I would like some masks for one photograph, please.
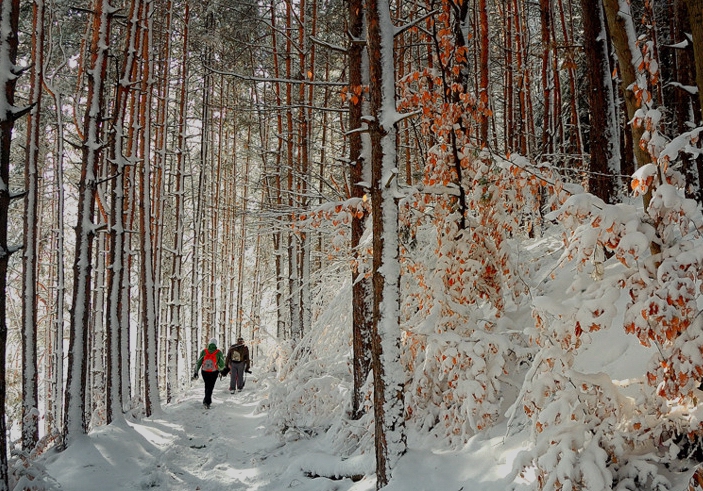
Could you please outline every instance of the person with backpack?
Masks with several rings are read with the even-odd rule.
[[[226,358],[226,364],[230,374],[230,393],[234,393],[237,390],[241,391],[245,383],[244,373],[251,373],[250,368],[250,362],[249,349],[244,343],[244,339],[239,337],[236,344],[232,345],[229,349]]]
[[[207,347],[202,350],[196,364],[195,372],[193,376],[193,380],[198,379],[198,371],[202,369],[202,375],[205,388],[205,396],[203,400],[203,404],[205,408],[209,409],[212,402],[212,395],[216,381],[222,370],[225,370],[225,360],[223,354],[217,347],[217,339],[211,338]]]

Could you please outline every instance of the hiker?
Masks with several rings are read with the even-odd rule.
[[[217,339],[211,338],[207,347],[202,350],[197,362],[195,372],[193,376],[193,380],[197,379],[198,375],[198,371],[202,368],[202,375],[205,388],[205,396],[203,400],[203,404],[205,408],[209,409],[212,402],[212,395],[216,381],[221,371],[225,369],[225,361],[222,352],[217,347]]]
[[[232,345],[229,349],[227,354],[226,361],[227,367],[230,372],[230,393],[234,393],[237,390],[241,391],[245,383],[244,373],[251,373],[250,368],[249,348],[244,343],[244,339],[239,337],[236,344]]]

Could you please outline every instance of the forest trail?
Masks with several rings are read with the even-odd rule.
[[[266,432],[266,414],[256,411],[264,395],[258,388],[255,380],[250,380],[242,393],[229,394],[227,380],[218,380],[213,395],[213,404],[209,410],[202,407],[203,389],[201,381],[197,381],[173,404],[164,406],[161,413],[143,421],[105,426],[80,439],[63,453],[51,453],[47,459],[47,471],[57,482],[57,489],[76,491],[115,490],[143,490],[147,489],[216,491],[226,490],[270,490],[296,487],[294,482],[278,482],[291,459],[275,452],[283,446],[276,436]]]
[[[202,407],[203,390],[202,380],[197,380],[173,404],[165,405],[160,413],[144,420],[119,423],[99,427],[88,435],[80,437],[64,452],[48,451],[40,461],[46,468],[45,490],[78,491],[231,491],[371,491],[375,489],[372,455],[367,454],[344,459],[330,454],[324,436],[283,440],[269,428],[269,418],[264,408],[270,385],[251,377],[242,393],[229,394],[227,380],[218,381],[214,391],[211,410]],[[427,442],[417,441],[398,465],[395,476],[387,491],[411,491],[460,490],[503,491],[515,489],[511,471],[515,457],[524,444],[520,436],[505,439],[505,428],[498,428],[489,439],[473,439],[465,448],[454,451],[431,451]],[[359,480],[342,476],[367,476]]]

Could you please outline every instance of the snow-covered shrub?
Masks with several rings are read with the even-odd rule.
[[[525,340],[510,317],[525,300],[527,291],[511,243],[511,237],[523,235],[521,225],[528,214],[538,215],[543,191],[550,188],[553,201],[557,203],[561,189],[547,183],[546,178],[558,183],[546,168],[533,167],[523,158],[515,156],[508,160],[472,152],[468,145],[461,152],[468,209],[464,230],[460,228],[460,216],[455,196],[431,195],[419,191],[407,199],[400,219],[412,239],[401,255],[404,268],[404,290],[411,292],[406,298],[403,307],[403,320],[405,353],[403,359],[410,376],[406,393],[406,404],[409,420],[422,430],[435,432],[448,445],[461,445],[472,435],[495,424],[502,416],[504,400],[504,379],[516,371],[518,363],[530,355]],[[446,184],[446,173],[450,173],[451,154],[439,145],[430,151],[425,176],[426,186]]]
[[[511,421],[521,415],[528,418],[532,429],[534,446],[523,454],[518,464],[536,476],[530,487],[541,490],[669,490],[669,483],[661,474],[657,443],[662,441],[662,434],[655,435],[657,422],[647,417],[647,405],[624,395],[621,388],[605,373],[585,373],[574,368],[575,358],[588,340],[585,332],[611,328],[616,313],[611,301],[620,295],[616,279],[594,280],[585,272],[579,272],[566,296],[567,300],[560,304],[548,301],[550,297],[539,297],[534,300],[535,327],[527,331],[540,349],[533,360],[518,398],[509,412]],[[595,308],[602,303],[605,308]]]
[[[576,265],[577,273],[568,302],[561,306],[548,305],[535,301],[536,330],[534,337],[542,348],[540,356],[553,375],[552,381],[546,373],[536,378],[543,387],[526,380],[524,389],[525,411],[531,418],[536,432],[536,446],[529,461],[537,468],[539,489],[560,489],[552,477],[557,464],[567,454],[562,451],[556,461],[551,445],[558,439],[544,430],[551,424],[565,431],[564,421],[581,425],[575,432],[586,436],[578,439],[567,437],[573,448],[572,461],[582,466],[582,458],[596,436],[604,455],[603,465],[613,483],[613,489],[668,489],[668,482],[660,476],[661,464],[676,460],[680,452],[681,435],[694,435],[702,429],[687,411],[676,411],[679,406],[688,407],[703,376],[703,321],[698,315],[703,287],[703,256],[700,231],[703,219],[695,202],[684,197],[682,176],[668,165],[679,152],[666,146],[661,152],[660,165],[649,164],[641,167],[633,177],[632,187],[638,193],[650,193],[649,206],[644,214],[636,207],[624,204],[609,205],[587,193],[575,194],[547,218],[558,220],[566,229],[563,264]],[[646,373],[640,374],[650,387],[644,387],[635,405],[606,396],[609,380],[599,380],[595,400],[590,393],[596,385],[584,385],[571,368],[571,361],[581,345],[584,332],[618,328],[637,336],[642,345],[656,347]],[[625,307],[622,327],[613,323],[617,312],[611,300],[620,296],[619,291],[624,291],[629,301]],[[562,486],[565,478],[586,487],[584,472],[580,477],[561,473],[557,479]],[[611,273],[604,277],[606,250],[613,256]],[[577,415],[575,408],[590,398]],[[590,424],[584,418],[588,415],[594,419]],[[608,442],[622,442],[615,447]]]
[[[351,398],[350,394],[351,378],[348,359],[351,351],[351,317],[350,298],[351,286],[347,280],[339,289],[337,295],[326,303],[327,307],[313,323],[312,328],[294,348],[287,359],[285,366],[276,372],[279,378],[269,381],[270,385],[269,397],[267,401],[271,426],[287,438],[295,438],[314,435],[326,432],[338,418],[343,417],[348,409]]]

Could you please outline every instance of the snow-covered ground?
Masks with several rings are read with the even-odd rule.
[[[265,409],[269,384],[251,377],[242,393],[230,394],[225,381],[218,381],[210,410],[202,408],[203,387],[199,379],[173,404],[165,405],[159,415],[147,419],[103,426],[76,440],[72,446],[60,453],[51,448],[37,463],[46,466],[42,489],[74,491],[139,491],[143,490],[204,491],[236,490],[265,491],[301,490],[310,491],[375,491],[374,458],[371,454],[344,459],[331,455],[325,435],[296,440],[282,439],[270,429]],[[408,436],[408,452],[397,465],[387,491],[517,491],[529,488],[530,471],[520,478],[515,464],[520,452],[530,447],[530,434],[523,428],[507,428],[504,423],[474,437],[462,448],[455,450],[437,450],[443,446],[430,435],[411,432]],[[615,359],[597,365],[602,368],[629,368],[642,363],[640,347],[629,343],[634,337],[624,335],[595,340]],[[691,470],[670,476],[674,490],[685,489]],[[584,353],[583,362],[596,355]]]
[[[329,454],[324,447],[324,438],[283,442],[275,435],[267,431],[267,414],[258,410],[260,401],[266,397],[264,385],[250,378],[243,392],[230,395],[225,382],[219,381],[215,389],[212,408],[208,410],[202,408],[203,387],[198,381],[174,404],[164,406],[160,415],[145,420],[101,427],[82,438],[61,454],[51,450],[44,460],[48,474],[55,480],[53,488],[72,491],[121,490],[125,491],[154,489],[214,491],[229,490],[269,491],[294,489],[316,491],[369,491],[375,489],[372,455],[343,460]],[[399,463],[388,491],[428,490],[457,491],[461,490],[504,491],[511,487],[513,460],[524,443],[524,435],[506,440],[497,427],[492,434],[474,438],[462,450],[435,452],[431,450],[431,442],[411,438],[408,452]]]

